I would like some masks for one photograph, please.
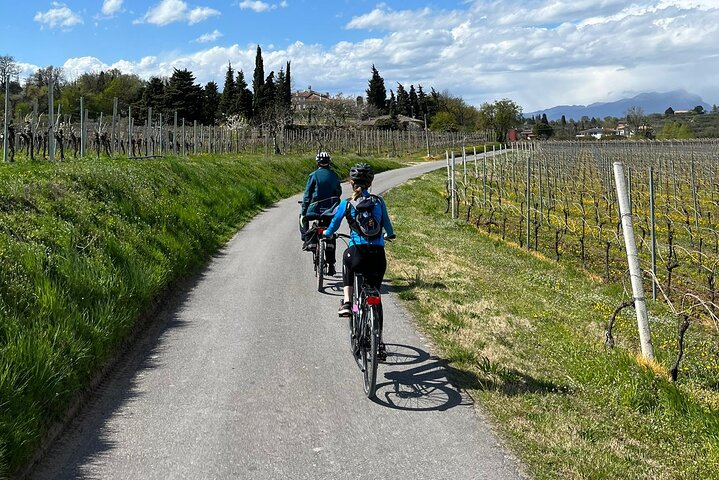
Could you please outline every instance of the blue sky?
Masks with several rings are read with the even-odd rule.
[[[581,104],[613,100],[640,92],[684,89],[700,95],[709,103],[719,103],[719,0],[439,0],[434,1],[308,0],[37,0],[14,2],[3,0],[0,10],[0,53],[14,56],[27,73],[40,66],[62,66],[70,79],[85,71],[97,71],[113,67],[148,78],[153,75],[170,75],[174,67],[191,69],[202,84],[213,79],[221,85],[228,60],[251,76],[256,45],[262,45],[266,70],[279,68],[291,59],[295,90],[311,85],[317,90],[350,95],[363,94],[372,64],[376,65],[390,89],[398,82],[447,90],[476,105],[508,96],[530,111],[559,104]]]

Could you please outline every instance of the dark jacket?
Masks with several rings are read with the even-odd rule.
[[[320,167],[309,175],[304,194],[301,213],[308,216],[320,215],[326,210],[333,207],[339,202],[342,191],[340,178],[334,171],[327,167]]]

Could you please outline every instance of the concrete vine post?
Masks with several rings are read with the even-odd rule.
[[[117,127],[118,105],[118,98],[114,96],[113,101],[112,127],[111,154],[114,158],[116,152],[117,132]]]
[[[51,78],[49,83],[48,98],[48,110],[49,114],[48,123],[48,140],[47,138],[49,158],[50,162],[54,162],[55,158],[55,150],[54,127],[55,118],[54,111],[54,83]]]
[[[653,277],[652,280],[652,290],[653,300],[656,300],[657,292],[656,267],[656,242],[655,219],[655,195],[654,174],[654,170],[652,166],[649,166],[649,194],[650,216],[650,225],[651,233],[650,231],[651,243],[651,264]]]
[[[647,313],[641,272],[633,227],[633,222],[629,202],[625,176],[622,162],[613,162],[614,174],[616,185],[616,190],[620,208],[621,220],[626,249],[635,308],[637,319],[642,355],[649,360],[654,360],[654,355]]]
[[[8,138],[9,107],[9,84],[10,78],[8,74],[4,79],[5,83],[4,115],[3,146],[3,163],[7,162]]]
[[[85,118],[84,101],[84,97],[81,96],[80,99],[80,157],[84,157],[85,153],[86,140],[85,135]]]
[[[451,175],[450,184],[451,206],[451,211],[452,219],[456,219],[456,207],[455,184],[455,156],[454,152],[451,152]]]

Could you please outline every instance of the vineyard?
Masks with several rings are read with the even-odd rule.
[[[652,295],[674,313],[679,326],[679,347],[675,342],[669,347],[708,358],[707,368],[715,385],[719,377],[719,329],[717,289],[719,264],[719,141],[690,141],[686,142],[549,142],[521,145],[496,156],[459,164],[454,168],[449,160],[447,188],[456,194],[447,196],[447,211],[488,233],[561,262],[569,262],[602,278],[605,282],[623,284],[628,300],[632,297],[612,166],[614,162],[624,162],[632,214],[647,295]],[[701,340],[684,346],[684,335],[690,325],[697,325]],[[612,342],[610,324],[606,339]]]
[[[123,115],[118,113],[116,100],[114,114],[106,116],[101,113],[94,113],[80,106],[79,115],[55,114],[52,107],[48,113],[39,113],[36,104],[33,112],[21,118],[7,118],[7,141],[3,156],[7,162],[19,159],[44,160],[60,160],[90,156],[119,156],[137,158],[171,155],[231,154],[289,154],[308,153],[325,150],[338,154],[351,154],[395,157],[424,150],[428,154],[464,145],[484,144],[487,140],[487,134],[447,133],[433,132],[413,125],[403,130],[383,130],[370,128],[348,127],[344,128],[312,125],[286,126],[272,124],[251,126],[239,118],[232,119],[224,125],[202,125],[195,122],[189,123],[175,114],[173,118],[168,119],[150,109],[141,116],[147,119],[138,124],[135,119],[138,115],[130,109]]]

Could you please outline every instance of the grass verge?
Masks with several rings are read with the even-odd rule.
[[[535,478],[719,479],[719,396],[714,372],[701,367],[702,359],[688,357],[684,381],[673,385],[665,373],[675,354],[667,347],[675,336],[676,321],[662,314],[651,317],[655,345],[658,352],[658,365],[645,365],[637,361],[635,347],[638,343],[632,311],[621,317],[615,331],[623,341],[613,350],[604,349],[603,334],[609,314],[625,297],[620,288],[602,283],[593,276],[486,235],[471,225],[445,217],[444,172],[439,171],[412,181],[385,194],[399,239],[388,250],[390,280],[402,288],[400,295],[451,366],[456,383],[468,390],[492,417],[502,433]],[[661,306],[652,304],[651,311],[661,311]]]
[[[116,350],[144,310],[175,281],[197,270],[237,229],[263,207],[303,189],[308,173],[316,167],[313,158],[273,157],[204,157],[191,159],[170,158],[143,161],[113,160],[81,160],[55,164],[23,162],[12,165],[0,165],[0,478],[4,478],[23,464],[37,447],[50,423],[63,417],[71,398],[84,388]],[[358,157],[334,158],[339,173],[345,176]],[[395,161],[362,158],[380,171],[399,166]]]

